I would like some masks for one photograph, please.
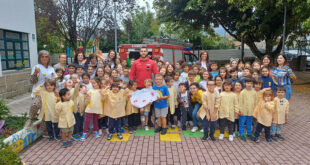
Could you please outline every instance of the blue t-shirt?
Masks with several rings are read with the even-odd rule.
[[[166,96],[170,95],[169,94],[169,93],[168,89],[166,85],[163,85],[159,87],[156,84],[155,86],[154,84],[153,89],[159,93],[161,97]],[[158,109],[167,108],[168,106],[168,99],[164,99],[162,100],[158,100],[154,102],[154,107]]]
[[[212,79],[214,80],[217,75],[218,77],[219,73],[220,72],[212,72],[211,70]]]

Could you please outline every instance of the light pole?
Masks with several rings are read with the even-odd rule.
[[[116,12],[116,0],[114,0],[114,25],[115,39],[115,52],[117,53],[118,52],[117,49],[117,27]]]
[[[287,15],[286,1],[284,1],[284,17],[283,30],[282,39],[283,39],[282,43],[283,41],[282,45],[282,49],[281,53],[284,54],[285,54],[285,38],[286,24],[286,13]]]

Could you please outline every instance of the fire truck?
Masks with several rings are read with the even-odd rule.
[[[123,44],[119,46],[119,55],[121,59],[121,60],[125,60],[127,57],[127,52],[129,52],[129,58],[132,59],[130,58],[138,59],[140,56],[139,52],[140,48],[144,46],[148,49],[148,53],[152,60],[156,58],[164,62],[168,61],[169,62],[175,66],[176,62],[181,60],[186,62],[190,65],[192,65],[198,60],[197,56],[193,53],[184,48],[190,47],[191,45],[190,44],[181,42],[168,40],[168,42],[164,40],[160,39],[143,39],[143,44]]]

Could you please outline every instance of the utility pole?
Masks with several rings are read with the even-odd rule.
[[[114,0],[114,25],[115,39],[115,50],[116,54],[118,52],[117,49],[118,51],[117,46],[117,27],[116,12],[116,0]]]

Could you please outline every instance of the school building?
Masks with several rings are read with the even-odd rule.
[[[35,21],[34,0],[0,0],[0,55],[1,59],[0,68],[0,98],[9,98],[23,93],[28,92],[31,86],[29,82],[30,68],[36,64],[38,59]]]

